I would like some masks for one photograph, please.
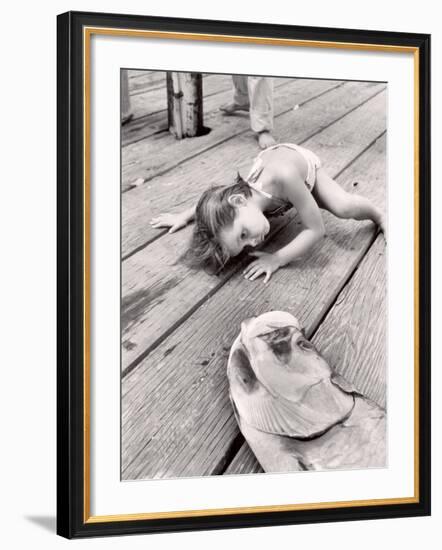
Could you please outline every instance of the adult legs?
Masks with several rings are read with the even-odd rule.
[[[248,78],[248,87],[250,106],[250,116],[251,128],[258,136],[259,146],[264,149],[276,143],[271,133],[273,129],[273,78],[250,76]]]
[[[229,103],[220,107],[220,109],[224,114],[228,115],[232,114],[236,111],[241,110],[249,111],[250,106],[249,97],[248,87],[247,76],[239,75],[232,75],[233,87],[233,97],[232,102]]]
[[[124,124],[128,122],[133,118],[133,114],[131,110],[129,91],[128,76],[128,70],[122,70],[121,73],[121,123]]]
[[[254,132],[272,131],[273,127],[273,78],[249,76],[248,79],[248,93],[250,104],[250,113],[251,127]]]
[[[219,108],[224,114],[229,115],[241,110],[250,111],[250,119],[251,129],[257,134],[260,147],[264,149],[274,144],[275,141],[271,134],[273,127],[273,79],[264,77],[260,77],[237,75],[232,75],[234,90],[232,102]]]

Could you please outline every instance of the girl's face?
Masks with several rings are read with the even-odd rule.
[[[260,208],[250,200],[245,199],[242,205],[236,207],[236,217],[231,225],[221,230],[220,235],[220,239],[231,256],[236,256],[247,246],[255,247],[261,244],[264,240],[270,229],[270,224]]]

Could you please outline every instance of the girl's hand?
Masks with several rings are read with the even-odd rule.
[[[186,226],[187,224],[188,218],[181,213],[172,214],[168,213],[164,213],[159,215],[158,217],[152,219],[150,223],[153,228],[170,227],[169,232],[170,234]]]
[[[280,261],[275,255],[263,252],[257,251],[249,253],[252,255],[258,257],[258,259],[252,262],[244,271],[244,277],[249,280],[254,280],[263,274],[265,274],[264,283],[265,284],[270,280],[271,275],[281,267]]]

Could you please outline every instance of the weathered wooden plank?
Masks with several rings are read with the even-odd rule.
[[[144,116],[149,113],[157,112],[167,108],[167,100],[166,85],[164,80],[164,85],[155,86],[153,89],[147,89],[135,94],[131,93],[131,107],[133,115],[133,120],[136,120]]]
[[[158,71],[148,72],[146,71],[147,74],[143,75],[139,75],[133,79],[129,76],[129,87],[131,96],[135,96],[145,92],[152,91],[159,89],[166,84],[166,71]],[[216,75],[208,73],[210,74],[202,74],[202,76],[205,80]]]
[[[250,132],[250,125],[248,121],[248,114],[244,112],[238,115],[229,117],[223,116],[219,109],[220,105],[229,99],[230,91],[224,96],[218,95],[208,100],[204,99],[204,123],[206,127],[210,127],[211,131],[195,140],[177,141],[167,133],[156,135],[154,139],[142,140],[133,143],[122,150],[122,189],[124,190],[131,186],[136,179],[143,178],[148,181],[160,174],[165,172],[178,165],[185,160],[228,140],[234,139],[238,134]],[[298,97],[300,102],[326,90],[339,85],[339,83],[327,81],[298,81],[292,80],[276,87],[274,92],[275,118],[293,107],[294,102]]]
[[[231,274],[231,270],[217,279],[204,273],[194,273],[177,261],[180,255],[186,247],[192,228],[188,227],[178,234],[166,234],[123,262],[122,271],[122,369],[125,369],[168,331],[176,323],[208,295],[218,288]],[[335,175],[381,133],[385,127],[385,96],[381,95],[374,98],[332,126],[307,141],[304,146],[312,148],[319,156],[331,175]],[[292,131],[291,117],[286,114],[285,130],[287,137]],[[322,117],[318,120],[307,112],[308,120],[320,127]],[[215,159],[208,164],[209,169],[223,169]],[[359,133],[361,125],[364,129],[364,134]],[[288,223],[289,219],[276,222]],[[340,96],[336,95],[336,101],[340,101]]]
[[[131,372],[122,382],[122,453],[123,479],[204,475],[213,473],[218,467],[217,456],[226,456],[234,439],[238,433],[228,397],[227,381],[225,371],[229,350],[243,319],[271,309],[282,309],[294,313],[306,328],[307,334],[312,334],[371,243],[376,230],[371,222],[358,222],[339,220],[324,212],[327,238],[316,246],[309,257],[274,273],[270,285],[264,285],[258,281],[246,282],[239,273],[234,276]],[[380,140],[349,167],[339,179],[348,190],[357,177],[362,194],[382,205],[385,185],[375,185],[376,180],[384,183],[385,171],[385,140]],[[292,239],[297,226],[294,220],[278,234],[278,242],[269,243],[269,251]]]
[[[129,79],[135,79],[144,77],[146,75],[152,75],[163,71],[150,70],[146,69],[128,69],[128,75]]]
[[[159,230],[150,228],[149,220],[160,212],[181,210],[190,204],[195,203],[202,191],[210,185],[223,184],[233,180],[237,170],[244,171],[250,168],[251,162],[258,152],[255,140],[250,138],[250,132],[243,132],[232,139],[227,139],[216,147],[199,154],[196,158],[190,157],[192,162],[182,162],[172,170],[139,187],[124,194],[122,198],[122,252],[123,258],[159,234]],[[288,93],[286,106],[293,105],[294,101],[305,104],[295,112],[289,111],[276,118],[277,134],[280,140],[302,143],[313,134],[318,132],[384,89],[383,85],[370,86],[359,83],[347,83],[342,86],[330,90],[319,81],[315,81],[315,87],[299,88]],[[186,155],[190,153],[185,140],[178,144],[178,148],[170,149],[168,154],[173,157],[183,158],[178,149],[186,148]],[[308,99],[316,96],[320,91],[325,92],[312,102]],[[282,104],[285,99],[281,98],[277,104]],[[226,120],[231,120],[236,117],[230,117]]]
[[[312,341],[333,368],[351,382],[363,394],[385,408],[386,402],[386,276],[385,243],[383,235],[379,235],[361,262],[353,277],[342,290],[328,315],[321,324]],[[239,474],[263,472],[248,444],[244,442],[240,449],[226,470],[225,474]]]
[[[130,95],[133,96],[152,90],[165,85],[166,79],[166,71],[136,71],[128,70],[129,88]]]
[[[220,112],[219,107],[230,99],[232,94],[231,90],[207,96],[204,87],[203,91],[204,101],[204,118],[206,127],[210,127],[211,131],[197,140],[186,140],[183,146],[166,133],[158,133],[153,139],[135,140],[131,144],[124,147],[122,151],[122,189],[126,189],[134,180],[142,177],[148,180],[172,166],[202,151],[209,146],[234,138],[238,134],[243,133],[250,129],[247,112],[242,112],[230,117],[226,117]],[[281,79],[275,87],[274,93],[275,113],[276,117],[293,107],[296,94],[305,90],[308,98],[313,97],[316,90],[322,91],[339,85],[339,82],[331,81],[307,81],[291,79]]]
[[[158,239],[122,264],[122,293],[123,297],[121,311],[122,343],[122,360],[121,367],[124,372],[154,347],[203,301],[224,284],[239,267],[234,263],[218,277],[211,276],[204,272],[195,273],[179,262],[178,258],[183,250],[183,239],[190,238],[191,227],[186,227],[178,240],[171,235],[164,239]],[[294,217],[292,213],[289,217],[272,220],[271,236]]]
[[[386,273],[385,240],[380,234],[349,283],[342,291],[332,309],[316,333],[314,341],[318,348],[336,370],[355,385],[358,390],[381,406],[386,408]]]
[[[135,95],[131,95],[131,101],[132,111],[134,115],[134,120],[147,114],[167,109],[166,85],[164,85]],[[232,87],[230,75],[214,75],[209,78],[204,78],[204,95],[219,93],[222,91],[227,90]]]
[[[245,441],[229,465],[226,469],[223,475],[251,474],[256,473],[262,473],[263,471],[259,463],[251,450]]]
[[[178,331],[158,353],[152,355],[148,371],[135,369],[138,376],[137,384],[132,388],[132,395],[123,397],[123,423],[127,424],[130,415],[135,415],[136,425],[134,431],[126,424],[123,430],[123,478],[128,479],[142,477],[164,477],[188,475],[202,475],[216,471],[219,457],[227,454],[231,443],[236,434],[236,426],[227,396],[227,388],[225,384],[225,367],[229,346],[243,317],[264,310],[263,306],[257,307],[253,298],[257,298],[260,304],[267,303],[267,307],[297,311],[303,322],[308,312],[302,310],[303,305],[292,297],[283,299],[284,293],[289,288],[289,280],[281,280],[272,289],[279,294],[263,300],[261,288],[256,287],[258,297],[252,297],[249,292],[245,292],[247,303],[240,303],[239,313],[221,308],[214,311],[211,330],[207,330],[208,318],[192,320],[193,327],[189,330],[189,325]],[[230,294],[223,292],[217,297],[225,302],[232,298],[237,304],[240,289],[244,289],[244,283],[229,288]],[[329,305],[319,288],[315,288],[322,314]],[[343,282],[327,278],[328,295]],[[173,354],[174,348],[181,352],[182,358],[175,355],[174,360],[167,360],[167,355]],[[127,400],[133,403],[133,409],[130,413],[126,407]],[[128,448],[127,436],[131,439],[132,449]],[[136,457],[130,464],[131,457]]]
[[[131,120],[131,123],[122,127],[121,144],[124,147],[133,143],[149,137],[161,131],[167,131],[168,127],[167,107],[153,112],[147,112],[135,119]],[[222,95],[226,93],[221,91],[218,95],[215,91],[209,95],[204,95],[204,109],[206,113],[209,107],[208,100],[213,96]],[[204,89],[204,83],[206,80],[215,75],[209,74],[203,74],[203,91]],[[164,81],[162,85],[166,86],[166,74],[164,71]]]
[[[162,131],[167,131],[167,110],[160,110],[153,113],[149,113],[131,121],[131,124],[123,127],[122,136],[122,147],[138,142]],[[208,127],[216,126],[217,117],[212,121],[214,114],[218,114],[219,107],[231,100],[232,94],[232,89],[218,91],[207,92],[205,83],[207,78],[216,75],[203,75],[204,116]],[[291,78],[275,78],[274,83],[275,95],[279,87],[295,81],[297,79]],[[248,116],[247,113],[243,113],[239,119]]]

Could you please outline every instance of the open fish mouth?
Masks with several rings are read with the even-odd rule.
[[[263,314],[257,317],[253,317],[245,320],[241,325],[241,335],[245,344],[248,339],[267,334],[275,330],[286,327],[292,327],[301,332],[301,326],[297,318],[289,313],[281,311],[272,311]]]

